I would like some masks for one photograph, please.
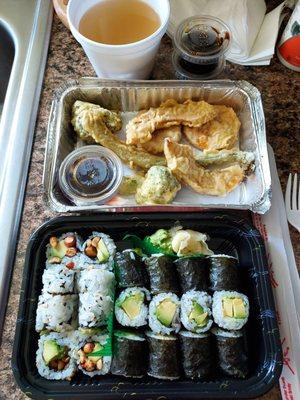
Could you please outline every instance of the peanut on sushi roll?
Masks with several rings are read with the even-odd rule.
[[[52,265],[64,263],[68,269],[76,269],[80,268],[81,256],[82,238],[75,232],[70,232],[64,234],[59,237],[51,236],[47,245],[46,254],[47,260],[46,264],[46,268],[51,268]]]

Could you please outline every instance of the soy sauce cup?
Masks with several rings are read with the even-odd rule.
[[[231,34],[229,28],[224,22],[217,18],[209,16],[196,16],[185,19],[178,27],[173,38],[174,51],[172,58],[174,68],[179,79],[212,79],[219,75],[223,70],[225,66],[225,55],[229,48],[231,39]]]
[[[85,37],[79,31],[79,25],[82,18],[89,9],[106,0],[70,0],[68,4],[67,11],[68,20],[71,32],[75,38],[82,46],[96,73],[99,77],[106,78],[130,80],[133,79],[148,79],[154,66],[155,59],[160,43],[162,37],[167,29],[170,13],[170,7],[169,0],[142,0],[148,5],[157,13],[160,19],[160,26],[154,33],[144,39],[132,43],[120,45],[110,45],[96,42]]]

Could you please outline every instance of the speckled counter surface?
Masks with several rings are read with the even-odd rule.
[[[46,207],[43,197],[42,177],[48,118],[54,91],[65,81],[83,76],[93,76],[94,72],[81,48],[62,24],[54,17],[48,60],[36,128],[35,139],[28,181],[22,221],[7,313],[1,353],[2,365],[0,369],[0,399],[23,399],[27,398],[18,388],[14,380],[10,363],[19,299],[24,259],[28,239],[31,234],[41,223],[56,215]],[[221,78],[240,79],[247,80],[258,87],[262,94],[266,119],[268,140],[274,149],[281,183],[284,189],[289,172],[300,172],[300,117],[300,75],[283,67],[275,57],[270,67],[244,67],[233,65],[227,66]],[[175,79],[170,59],[172,50],[171,42],[166,36],[162,43],[153,74],[153,79]],[[300,264],[300,248],[299,235],[291,228],[291,234],[298,265]],[[260,399],[275,400],[281,399],[279,388],[275,388]]]

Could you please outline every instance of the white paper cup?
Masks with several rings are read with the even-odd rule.
[[[67,14],[70,27],[72,33],[76,39],[82,46],[92,65],[97,75],[104,78],[126,79],[147,79],[152,71],[157,51],[162,37],[166,31],[170,14],[170,7],[169,0],[142,0],[152,7],[159,16],[161,21],[161,25],[153,34],[142,40],[133,43],[121,45],[111,45],[99,43],[91,40],[83,36],[79,31],[79,24],[81,19],[88,9],[105,0],[70,0],[67,9]]]

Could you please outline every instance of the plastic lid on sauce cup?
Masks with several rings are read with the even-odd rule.
[[[123,176],[123,171],[122,164],[120,160],[113,151],[98,145],[92,145],[79,148],[70,153],[63,161],[59,170],[59,185],[65,196],[75,204],[79,206],[83,206],[104,204],[115,195],[121,183]]]

